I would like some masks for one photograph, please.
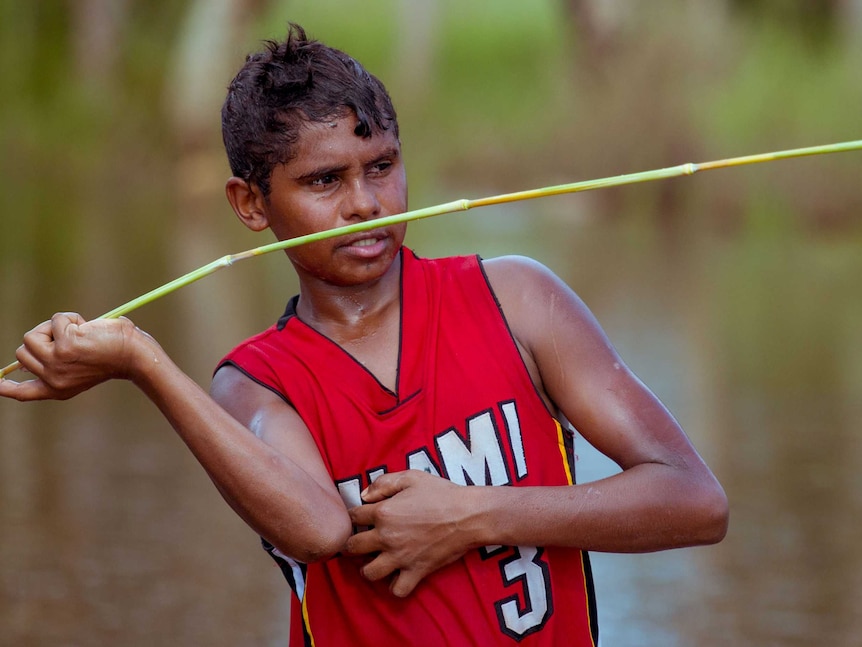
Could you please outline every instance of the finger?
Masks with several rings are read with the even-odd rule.
[[[52,326],[56,329],[62,331],[70,325],[81,325],[87,322],[79,313],[73,312],[58,312],[53,315],[51,321]]]
[[[407,471],[384,474],[379,477],[364,490],[360,495],[363,501],[367,503],[374,503],[393,496],[404,489],[409,486],[410,477]]]
[[[347,510],[352,522],[356,526],[371,526],[375,525],[377,508],[376,504],[366,504],[364,505],[356,506]]]
[[[363,577],[370,581],[378,581],[388,576],[397,571],[399,564],[387,554],[383,553],[375,558],[366,565],[362,567],[360,571]]]
[[[410,594],[424,577],[425,573],[410,569],[412,570],[402,570],[396,574],[390,586],[390,591],[397,597],[402,598],[406,597]]]
[[[379,539],[378,533],[373,529],[357,533],[349,537],[345,545],[345,550],[348,554],[357,555],[362,555],[381,551],[383,547]]]
[[[75,333],[77,328],[87,322],[78,313],[61,312],[52,316],[51,323],[52,336],[55,342],[61,343],[65,340],[67,340]]]
[[[27,346],[23,345],[16,350],[16,359],[21,365],[22,369],[35,375],[41,375],[44,371],[44,362],[35,356]]]
[[[54,337],[52,322],[49,320],[38,325],[24,335],[22,346],[18,350],[19,354],[22,350],[27,353],[26,358],[32,361],[37,360],[41,368],[50,355]],[[19,356],[18,359],[23,365],[28,366],[23,359]]]
[[[26,333],[25,337],[35,334],[39,333],[46,334],[44,333],[50,334],[52,324],[51,320],[47,320],[42,322]]]

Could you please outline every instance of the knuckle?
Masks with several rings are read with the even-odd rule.
[[[394,520],[397,515],[387,500],[378,504],[374,517],[378,524],[384,526]]]
[[[54,392],[60,392],[64,390],[66,386],[66,382],[63,376],[47,373],[42,378],[43,382]]]
[[[74,354],[73,350],[69,344],[63,340],[59,340],[55,343],[54,350],[55,358],[61,362],[67,362],[73,358]]]

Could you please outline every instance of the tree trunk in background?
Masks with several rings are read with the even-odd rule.
[[[168,80],[166,108],[172,123],[178,154],[175,173],[176,214],[174,231],[169,244],[173,249],[169,264],[172,274],[178,276],[237,249],[225,250],[221,224],[217,219],[228,217],[223,187],[229,173],[220,139],[220,109],[228,83],[241,64],[245,53],[240,48],[249,21],[264,3],[259,0],[192,0],[189,5],[186,21],[179,35],[172,64],[173,76]],[[237,341],[246,336],[249,329],[243,315],[252,311],[250,304],[256,293],[238,283],[238,277],[226,272],[217,282],[203,281],[178,295],[177,332],[184,366],[194,378],[207,382],[216,361],[219,348],[215,340],[227,338]]]
[[[77,193],[72,202],[78,211],[73,210],[65,217],[79,220],[76,236],[80,241],[80,262],[76,264],[78,280],[74,285],[74,307],[87,317],[96,317],[113,306],[105,303],[105,295],[120,295],[124,276],[122,271],[105,271],[105,268],[123,268],[121,247],[113,242],[124,240],[123,227],[116,217],[111,203],[117,199],[115,194],[105,195],[104,184],[111,181],[111,173],[121,161],[115,158],[110,137],[92,138],[93,151],[81,160],[88,170],[80,174],[80,181],[75,183]],[[129,0],[82,0],[68,3],[71,23],[70,37],[71,57],[70,72],[74,77],[75,89],[87,107],[89,124],[111,123],[124,90],[118,71],[121,55],[125,50],[120,43],[129,18]]]
[[[71,34],[74,64],[77,76],[88,89],[95,91],[106,91],[111,85],[118,53],[122,51],[120,44],[120,36],[128,19],[129,0],[81,0],[70,3],[72,14],[72,26]]]
[[[399,4],[399,18],[395,49],[397,64],[395,85],[398,89],[397,105],[403,105],[411,107],[422,104],[433,88],[435,65],[435,55],[438,39],[440,10],[437,2],[426,0],[402,0]]]
[[[588,174],[610,175],[632,167],[668,166],[688,160],[698,146],[677,102],[677,96],[684,79],[676,74],[681,67],[672,39],[644,45],[633,38],[637,33],[635,26],[646,20],[645,12],[655,10],[653,4],[634,4],[596,0],[565,0],[565,8],[569,24],[574,82],[585,105],[600,112],[579,115],[583,123],[601,123],[612,129],[598,132],[586,127],[579,134],[594,151],[588,158],[596,167],[588,170]],[[673,245],[681,220],[679,183],[665,182],[654,188],[652,209],[659,229]],[[617,190],[597,193],[592,199],[599,218],[611,220],[623,217],[630,208],[623,201],[623,193]],[[693,26],[703,19],[703,9],[678,2],[674,5]],[[661,0],[662,9],[671,9],[671,0]],[[635,119],[631,106],[637,106]]]
[[[569,23],[570,39],[574,48],[573,54],[579,61],[578,67],[584,80],[592,83],[606,81],[608,63],[620,45],[617,34],[625,13],[631,10],[617,3],[600,2],[602,0],[565,0],[564,5]]]

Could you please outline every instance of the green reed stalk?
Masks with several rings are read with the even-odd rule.
[[[225,256],[138,297],[104,314],[100,318],[117,318],[241,260],[326,239],[474,208],[645,182],[690,175],[698,172],[775,161],[785,159],[858,150],[862,149],[862,140],[851,141],[744,156],[701,163],[688,163],[666,168],[560,185],[470,200],[463,199],[391,216],[375,219],[272,243],[239,253]],[[20,367],[18,361],[0,369],[0,380]]]

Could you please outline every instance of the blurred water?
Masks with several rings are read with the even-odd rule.
[[[281,35],[288,18],[357,56],[387,83],[399,109],[414,206],[707,159],[851,139],[858,130],[860,2],[822,3],[834,25],[811,42],[796,33],[824,26],[804,12],[814,3],[604,3],[590,26],[564,13],[589,3],[522,2],[466,3],[372,2],[359,13],[316,0],[286,3],[234,2],[240,15],[230,19],[204,2],[9,3],[1,12],[0,189],[0,366],[9,362],[22,333],[57,310],[74,309],[92,317],[204,263],[263,243],[233,222],[220,188],[228,172],[218,140],[218,103],[237,62],[264,37]],[[862,266],[858,153],[691,178],[453,215],[412,225],[408,241],[421,255],[521,253],[540,259],[566,279],[593,309],[625,359],[671,408],[726,488],[731,502],[731,532],[719,546],[644,555],[593,555],[604,647],[858,645],[862,602],[862,443]],[[0,646],[286,645],[288,589],[253,534],[232,513],[172,431],[140,394],[127,384],[106,384],[70,402],[23,405],[0,400]],[[238,265],[134,313],[134,321],[157,337],[189,375],[205,386],[214,364],[235,342],[273,322],[297,286],[285,261],[274,255]],[[578,480],[598,479],[616,468],[579,441]],[[741,20],[748,6],[769,19]]]
[[[760,241],[646,234],[635,225],[592,221],[565,199],[414,224],[407,241],[423,255],[524,253],[539,258],[565,278],[593,308],[625,359],[672,409],[729,492],[732,522],[727,539],[717,546],[645,555],[593,555],[604,646],[858,644],[862,569],[860,444],[854,436],[862,426],[862,299],[859,255],[848,242],[778,238]],[[130,384],[106,384],[70,402],[23,405],[0,401],[0,645],[286,645],[289,591],[252,534],[232,513],[165,422]],[[238,267],[141,310],[138,317],[203,385],[210,369],[233,342],[276,319],[295,286],[286,261],[273,257]],[[615,471],[616,467],[579,440],[578,481],[591,480]],[[4,314],[4,339],[34,323],[8,311]],[[214,256],[243,248],[246,239],[212,240]]]

